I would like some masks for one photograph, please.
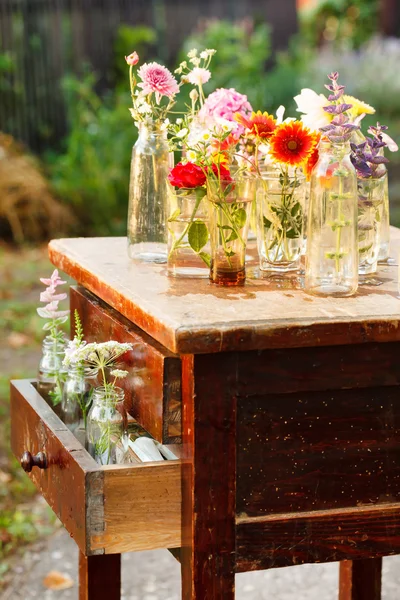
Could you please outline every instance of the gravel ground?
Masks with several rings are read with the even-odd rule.
[[[60,530],[43,544],[32,547],[13,569],[11,585],[0,596],[2,600],[78,600],[77,564],[78,554],[75,543],[64,530]],[[338,564],[332,563],[325,565],[306,565],[268,571],[241,574],[236,577],[236,599],[241,600],[326,600],[337,600],[337,586]],[[168,551],[159,551],[125,554],[122,561],[122,600],[180,600],[180,570],[179,565]],[[381,600],[398,600],[400,585],[400,557],[384,558],[383,596]],[[74,587],[61,591],[54,591],[44,588],[43,578],[53,569],[69,576],[74,582]]]

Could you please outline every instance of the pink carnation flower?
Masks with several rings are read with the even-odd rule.
[[[240,94],[233,88],[227,89],[219,88],[208,96],[203,106],[199,112],[199,118],[207,123],[218,118],[222,118],[235,123],[234,115],[238,112],[244,116],[248,116],[252,113],[252,108],[245,95]],[[244,126],[239,126],[235,131],[235,135],[239,135],[244,132]]]
[[[195,67],[189,72],[187,76],[187,80],[193,85],[199,86],[204,84],[208,82],[211,76],[211,72],[204,68],[199,67]]]
[[[139,61],[139,57],[136,51],[135,51],[128,56],[125,56],[125,59],[127,63],[129,66],[133,66],[137,64]]]
[[[138,71],[138,75],[142,81],[142,82],[137,85],[142,88],[144,94],[147,95],[155,92],[157,101],[158,103],[163,95],[170,98],[176,94],[179,90],[178,84],[175,78],[167,68],[154,62],[143,64]]]

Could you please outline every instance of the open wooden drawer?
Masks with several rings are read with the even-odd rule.
[[[38,393],[32,381],[28,380],[11,381],[11,438],[12,450],[19,460],[26,451],[34,457],[41,451],[45,456],[40,466],[33,466],[29,476],[85,555],[106,554],[162,548],[176,548],[181,546],[181,460],[127,465],[99,466]]]

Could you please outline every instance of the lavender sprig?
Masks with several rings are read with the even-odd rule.
[[[349,122],[349,117],[345,113],[352,108],[352,104],[349,104],[339,101],[344,94],[345,86],[339,85],[337,81],[339,76],[339,72],[334,72],[327,76],[331,80],[331,84],[326,84],[325,87],[332,93],[328,96],[328,100],[333,103],[323,107],[324,111],[335,116],[329,125],[325,126],[320,129],[332,143],[342,143],[346,142],[351,138],[353,131],[361,128],[359,126]]]

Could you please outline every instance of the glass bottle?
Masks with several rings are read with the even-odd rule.
[[[124,400],[124,391],[118,387],[107,385],[107,387],[98,387],[94,389],[92,406],[88,415],[86,431],[86,439],[88,451],[98,464],[116,464],[124,461],[126,449],[126,437],[124,419],[122,413],[117,409],[121,408]]]
[[[68,370],[65,383],[63,389],[61,407],[61,417],[63,421],[71,431],[75,431],[80,425],[81,417],[83,421],[84,428],[86,428],[87,416],[91,404],[93,389],[90,379],[94,377],[93,370],[81,365],[71,365]]]
[[[382,217],[385,199],[385,184],[387,180],[387,174],[386,171],[383,177],[375,178],[364,178],[358,177],[357,185],[358,187],[358,239],[359,261],[359,274],[364,275],[375,273],[377,268],[378,259],[381,247],[381,231]]]
[[[336,144],[324,141],[319,146],[320,156],[311,176],[310,205],[308,220],[307,250],[305,280],[305,289],[308,293],[325,296],[350,296],[356,292],[358,285],[358,247],[357,224],[357,178],[355,169],[350,160],[350,143]]]
[[[290,171],[284,166],[277,171],[263,174],[262,180],[259,184],[257,193],[258,221],[258,249],[260,260],[260,269],[264,271],[287,272],[297,270],[300,265],[300,259],[304,242],[303,228],[305,196],[305,175],[298,169]]]
[[[387,169],[385,163],[379,166],[384,169],[385,173],[382,178],[383,182],[384,196],[382,209],[380,239],[380,249],[378,257],[378,262],[385,262],[389,258],[390,254],[390,219],[389,200],[388,177]]]
[[[169,193],[168,242],[168,275],[175,277],[209,277],[210,261],[209,217],[207,201],[204,188],[190,189],[178,189],[168,186]]]
[[[210,217],[211,258],[210,275],[210,280],[214,283],[226,286],[244,285],[246,275],[245,268],[246,247],[251,207],[256,197],[257,179],[253,177],[240,175],[233,181],[223,181],[209,178],[207,182],[207,196],[209,201]]]
[[[167,178],[169,170],[173,165],[173,154],[169,152],[166,131],[162,130],[153,123],[141,123],[139,130],[139,135],[132,151],[129,191],[129,203],[127,231],[128,237],[128,253],[131,258],[147,262],[165,263],[167,259]]]
[[[37,387],[38,391],[50,406],[56,408],[59,413],[63,387],[66,375],[66,370],[62,363],[64,358],[66,342],[65,340],[55,340],[48,336],[43,340],[42,349],[42,356],[40,360],[37,379],[38,380]]]

